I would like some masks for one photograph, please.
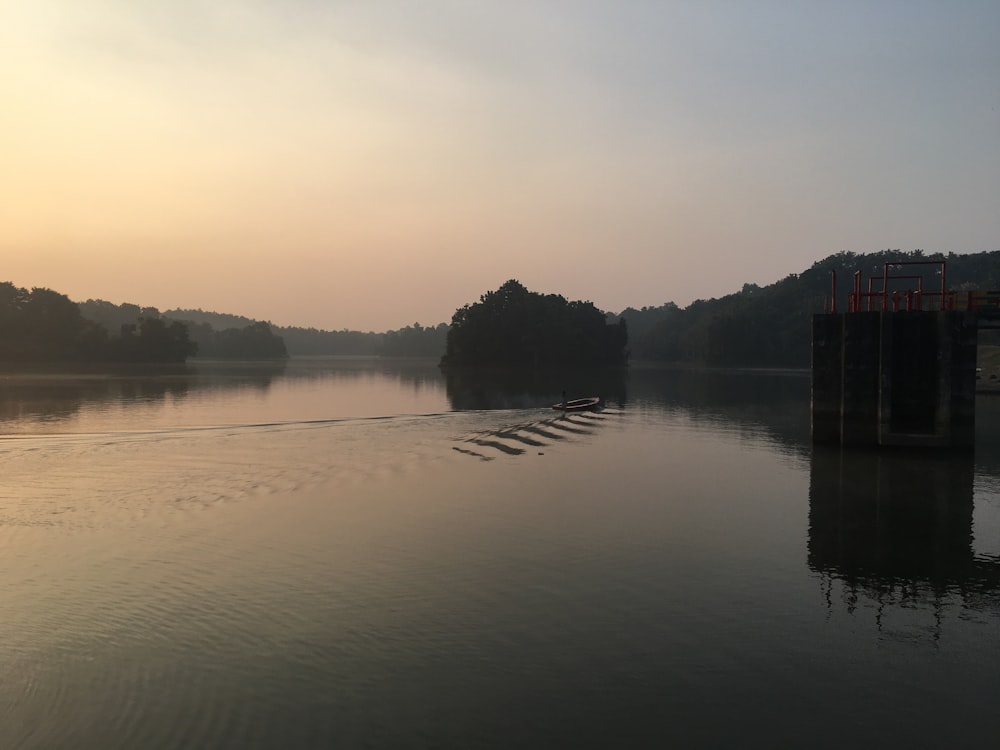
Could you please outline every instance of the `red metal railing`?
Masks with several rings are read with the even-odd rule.
[[[854,272],[853,287],[847,298],[848,312],[875,311],[904,311],[974,309],[981,307],[1000,306],[1000,293],[984,292],[959,293],[947,290],[946,261],[899,261],[884,263],[882,278],[876,276],[867,278],[867,291],[862,292],[862,276],[860,271]],[[924,275],[890,273],[890,269],[903,266],[938,266],[941,282],[940,291],[928,291],[923,288]],[[824,312],[836,312],[836,272],[831,272],[831,295],[824,302]],[[890,289],[890,282],[916,281],[916,288]],[[874,284],[881,279],[881,289],[873,289]]]

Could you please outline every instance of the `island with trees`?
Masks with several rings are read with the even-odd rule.
[[[626,365],[628,358],[628,334],[624,318],[608,325],[607,316],[590,302],[568,301],[560,295],[531,292],[513,278],[497,289],[482,295],[478,303],[464,305],[455,312],[448,332],[442,366],[526,366],[533,367]]]

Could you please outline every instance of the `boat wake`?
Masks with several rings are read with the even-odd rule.
[[[0,440],[0,530],[34,527],[101,528],[149,522],[168,524],[184,516],[251,498],[278,497],[319,489],[335,494],[348,493],[365,484],[420,471],[435,463],[468,458],[484,461],[544,453],[558,445],[581,444],[595,435],[621,411],[587,412],[549,416],[549,412],[521,411],[457,412],[358,419],[269,422],[90,433],[72,433],[10,436]]]
[[[485,461],[506,456],[521,456],[533,450],[541,455],[545,452],[541,448],[552,446],[562,441],[569,442],[581,440],[595,434],[603,424],[622,413],[618,411],[601,410],[592,412],[564,413],[554,417],[507,425],[484,431],[478,431],[459,438],[459,444],[451,447],[455,452]]]

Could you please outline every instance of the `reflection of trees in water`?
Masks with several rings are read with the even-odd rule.
[[[444,379],[436,358],[404,357],[400,358],[384,358],[372,356],[352,357],[304,357],[291,359],[282,377],[293,380],[332,381],[336,382],[351,381],[370,378],[376,374],[412,389],[415,395],[426,389],[439,390],[443,387]]]
[[[658,368],[638,366],[631,368],[629,375],[629,401],[640,408],[681,409],[695,422],[704,422],[716,425],[724,423],[759,431],[764,430],[792,453],[806,454],[810,441],[810,379],[808,373],[793,371]]]
[[[193,376],[190,382],[191,390],[228,390],[240,388],[251,388],[263,393],[269,390],[273,383],[284,375],[286,368],[286,360],[275,360],[247,362],[221,361],[197,362],[192,366]]]
[[[884,607],[903,607],[918,603],[934,605],[936,613],[946,596],[959,596],[964,606],[1000,615],[1000,560],[975,555],[972,541],[974,463],[971,456],[921,452],[856,452],[815,448],[811,464],[808,565],[813,570],[841,583],[845,607],[853,612],[863,595],[875,605],[879,626]],[[832,607],[832,587],[826,590]]]
[[[156,402],[170,397],[179,399],[193,393],[253,389],[265,393],[280,379],[299,379],[344,381],[369,378],[376,374],[394,379],[418,392],[424,388],[441,389],[445,381],[434,358],[383,359],[374,357],[318,357],[260,362],[197,360],[185,366],[139,366],[83,373],[76,371],[33,373],[10,373],[0,376],[0,422],[69,420],[87,404]]]
[[[59,421],[71,418],[87,404],[106,402],[145,402],[162,400],[168,397],[183,398],[189,390],[189,381],[185,375],[174,374],[142,375],[121,373],[96,375],[67,374],[61,375],[48,373],[43,375],[3,375],[0,390],[0,421]]]
[[[792,452],[804,454],[808,451],[810,381],[807,373],[791,372],[682,369],[639,365],[627,368],[552,370],[513,369],[446,369],[444,378],[451,407],[457,410],[536,407],[561,401],[564,389],[569,396],[602,395],[608,402],[640,408],[683,409],[694,422],[702,421],[716,425],[725,423],[768,432]]]
[[[195,365],[136,367],[119,368],[108,371],[82,373],[78,371],[33,373],[8,373],[0,376],[0,422],[60,421],[70,419],[87,405],[106,403],[153,403],[171,399],[183,399],[193,391],[220,390],[251,387],[267,391],[275,377],[281,374],[284,362],[270,363],[201,363]]]
[[[738,370],[734,369],[685,369],[638,365],[631,367],[628,378],[630,404],[637,407],[680,409],[695,423],[726,424],[757,430],[763,429],[791,453],[807,456],[811,449],[810,424],[810,373],[803,371]],[[1000,477],[1000,395],[980,395],[976,399],[976,440],[975,463],[979,474]]]
[[[544,407],[561,401],[564,392],[571,398],[596,395],[602,396],[606,402],[623,404],[626,399],[627,369],[617,368],[533,369],[528,368],[446,368],[445,381],[450,406],[456,410],[500,409]]]
[[[633,367],[629,377],[630,404],[642,408],[679,409],[691,420],[763,430],[791,453],[811,457],[809,568],[825,576],[832,605],[834,582],[842,590],[845,607],[852,612],[864,598],[879,613],[887,607],[940,606],[945,597],[959,596],[964,606],[1000,616],[1000,559],[975,554],[973,543],[973,482],[976,471],[1000,477],[1000,398],[994,403],[980,399],[976,458],[954,454],[893,452],[844,452],[811,446],[809,427],[810,380],[808,373],[722,370],[691,370]]]

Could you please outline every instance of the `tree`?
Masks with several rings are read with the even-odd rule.
[[[455,311],[446,340],[446,350],[442,365],[519,365],[524,366],[622,364],[627,361],[627,326],[623,323],[608,325],[606,315],[589,302],[568,301],[560,295],[532,293],[514,279],[504,283],[499,289],[482,294],[478,303],[464,306]]]
[[[442,323],[435,327],[424,327],[417,322],[412,325],[396,330],[387,331],[383,336],[381,354],[384,356],[401,357],[440,356],[445,351],[448,326]]]
[[[148,363],[157,362],[178,363],[197,353],[197,346],[190,340],[187,327],[184,323],[152,317],[141,317],[135,326],[126,324],[122,328],[122,335],[111,343],[111,356],[115,361]]]

